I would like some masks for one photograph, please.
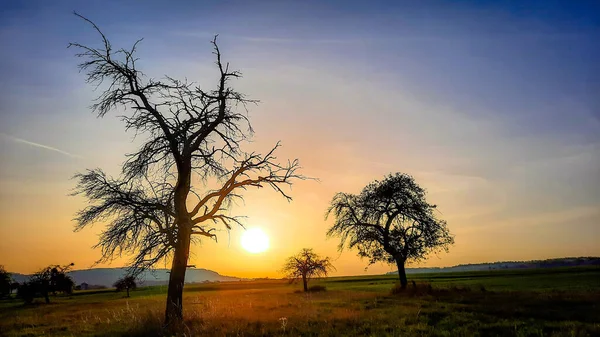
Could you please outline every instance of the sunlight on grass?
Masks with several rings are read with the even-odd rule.
[[[478,335],[523,336],[588,336],[600,334],[600,318],[596,309],[600,299],[599,268],[584,270],[573,270],[568,281],[563,272],[523,272],[519,275],[470,273],[442,276],[433,274],[414,276],[417,287],[390,293],[396,281],[393,276],[379,276],[325,279],[315,281],[313,285],[326,285],[327,291],[305,293],[296,291],[299,286],[278,280],[187,285],[184,295],[184,326],[181,331],[184,335],[243,336],[279,335],[286,336],[310,335],[329,336],[349,335],[354,336],[467,336]],[[53,297],[53,303],[25,306],[16,300],[0,302],[0,329],[8,336],[66,335],[85,336],[160,336],[164,317],[165,287],[148,287],[132,292],[132,298],[124,298],[123,294],[110,291],[79,295]],[[536,278],[555,284],[552,290],[539,289]],[[571,283],[587,284],[577,291],[569,290]]]

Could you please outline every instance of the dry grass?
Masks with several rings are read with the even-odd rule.
[[[257,332],[293,330],[300,322],[321,322],[326,324],[328,318],[334,317],[339,320],[351,320],[359,318],[361,310],[360,300],[374,298],[377,294],[346,291],[307,293],[295,293],[289,288],[277,287],[269,289],[246,289],[223,291],[187,292],[184,297],[185,308],[184,315],[186,325],[183,330],[196,333],[226,335],[232,331],[252,330]],[[47,305],[38,305],[34,307],[18,307],[10,323],[0,325],[8,331],[20,336],[49,334],[62,335],[78,335],[104,331],[109,335],[120,333],[146,335],[150,332],[159,334],[164,312],[164,297],[156,295],[126,299],[114,299],[96,303],[78,303],[74,301],[64,301]],[[350,305],[338,305],[341,298],[350,301]]]
[[[184,311],[185,325],[178,331],[181,336],[438,336],[589,336],[600,335],[600,292],[594,290],[581,293],[566,291],[535,292],[518,290],[506,292],[490,290],[479,286],[470,287],[454,285],[443,287],[419,281],[416,288],[409,284],[408,289],[391,294],[392,283],[383,284],[370,280],[343,282],[326,282],[328,290],[323,292],[295,293],[298,286],[279,281],[249,282],[237,282],[225,284],[190,285],[184,293]],[[122,294],[110,292],[53,298],[54,303],[47,305],[24,306],[17,301],[0,303],[0,335],[13,336],[169,336],[162,328],[165,301],[164,288],[147,288],[133,292],[131,298],[123,298]]]

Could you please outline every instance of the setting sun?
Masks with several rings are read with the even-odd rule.
[[[257,228],[253,228],[245,231],[242,236],[241,240],[241,244],[243,248],[247,251],[251,253],[258,253],[266,251],[269,247],[269,239],[265,233],[261,229]]]
[[[283,335],[340,336],[505,335],[600,336],[600,65],[600,0],[510,1],[318,1],[144,1],[61,1],[0,1],[0,192],[0,336],[136,336]]]

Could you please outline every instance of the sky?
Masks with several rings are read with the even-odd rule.
[[[75,172],[98,167],[116,175],[126,156],[138,143],[119,121],[117,111],[99,120],[88,108],[97,94],[78,71],[74,50],[66,48],[70,41],[99,46],[100,40],[90,26],[72,14],[74,10],[97,23],[115,47],[128,47],[141,37],[139,66],[150,76],[186,78],[208,85],[214,82],[215,70],[209,41],[217,33],[224,59],[245,75],[233,85],[261,103],[250,108],[250,118],[256,134],[246,149],[264,152],[281,139],[279,158],[299,158],[304,174],[320,180],[297,182],[290,192],[294,200],[288,203],[280,195],[265,189],[245,193],[245,203],[231,209],[232,214],[247,215],[246,227],[262,229],[270,238],[270,250],[254,255],[240,246],[241,228],[220,232],[219,242],[205,240],[192,248],[190,264],[228,275],[247,277],[277,277],[285,258],[305,247],[332,258],[337,269],[334,275],[376,274],[394,270],[380,263],[369,267],[352,251],[337,251],[338,239],[326,239],[325,232],[332,222],[323,216],[335,192],[357,193],[371,181],[393,172],[410,173],[428,192],[428,200],[436,204],[456,240],[449,252],[436,255],[412,267],[445,266],[467,263],[600,255],[600,43],[600,3],[596,1],[208,1],[108,1],[52,1],[3,2],[0,6],[0,263],[13,272],[30,273],[50,264],[75,263],[77,270],[91,267],[101,254],[93,248],[103,224],[74,233],[74,213],[87,205],[84,199],[70,196]],[[123,267],[126,256],[100,266]]]

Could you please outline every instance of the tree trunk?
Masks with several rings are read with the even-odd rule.
[[[129,287],[126,288],[127,293],[127,297],[130,297],[129,291]]]
[[[167,326],[175,326],[182,323],[183,317],[182,311],[183,309],[182,301],[183,289],[188,261],[191,237],[189,233],[182,233],[185,231],[181,231],[178,236],[178,241],[174,253],[174,257],[170,274],[168,288],[166,309],[165,318],[165,322]]]
[[[399,278],[401,286],[402,289],[406,289],[408,283],[405,270],[404,261],[401,259],[396,259],[396,263],[397,265]]]
[[[302,278],[303,280],[303,286],[304,292],[308,292],[308,281],[306,276],[304,274]]]
[[[45,303],[48,304],[50,303],[49,294],[49,282],[44,280],[44,281],[39,282],[41,283],[41,288],[40,286],[41,292],[45,300]],[[35,291],[35,289],[31,289],[34,291]]]
[[[185,279],[185,275],[188,263],[192,226],[186,204],[188,194],[190,190],[191,174],[191,162],[187,159],[177,165],[178,175],[178,179],[175,190],[174,203],[175,213],[177,221],[177,240],[173,255],[173,260],[169,279],[167,297],[165,316],[165,326],[173,328],[178,328],[183,322],[183,290]]]

